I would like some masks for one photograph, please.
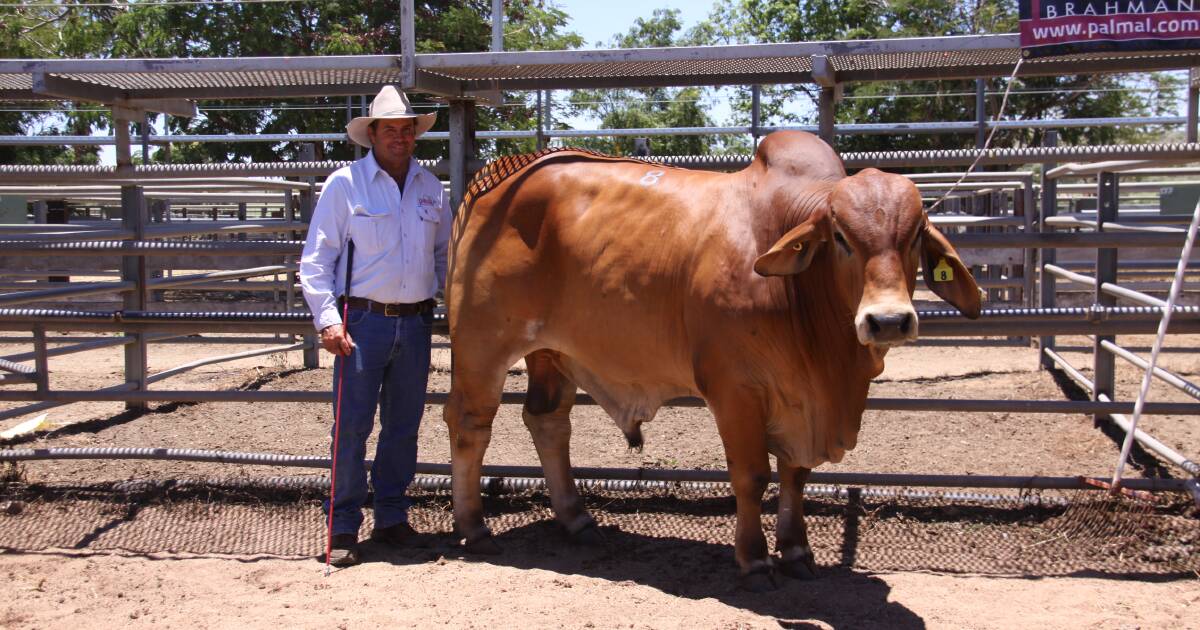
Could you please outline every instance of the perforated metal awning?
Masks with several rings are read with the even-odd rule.
[[[696,85],[802,83],[829,85],[842,82],[977,78],[1009,75],[1021,54],[1017,34],[895,39],[884,40],[637,49],[481,53],[416,54],[408,65],[401,55],[182,59],[0,60],[0,100],[79,100],[117,104],[159,99],[227,99],[372,94],[389,82],[445,97],[467,97],[498,89],[551,89]],[[1146,71],[1200,67],[1200,50],[1126,53],[1096,53],[1029,59],[1021,67],[1022,76]]]

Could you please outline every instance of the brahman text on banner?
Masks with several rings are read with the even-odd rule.
[[[1200,11],[1195,10],[1196,0],[1019,0],[1020,35],[1023,54],[1028,57],[1099,51],[1129,51],[1155,49],[1200,49]]]

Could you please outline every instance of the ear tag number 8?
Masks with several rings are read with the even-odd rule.
[[[933,278],[935,282],[948,282],[953,281],[953,270],[948,263],[945,258],[941,258],[933,271]]]

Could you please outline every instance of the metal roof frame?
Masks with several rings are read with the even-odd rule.
[[[0,60],[0,100],[74,100],[177,113],[185,100],[309,97],[372,94],[388,83],[450,99],[477,98],[502,90],[806,83],[828,86],[842,82],[967,79],[1009,75],[1021,54],[1018,34],[818,42],[632,49],[416,54],[408,55],[157,59],[46,59]],[[1019,76],[1155,71],[1200,66],[1200,50],[1083,54],[1027,59],[1020,69]]]

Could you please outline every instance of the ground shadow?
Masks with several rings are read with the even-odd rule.
[[[427,536],[422,547],[389,548],[369,543],[362,548],[364,562],[414,563],[452,557],[471,562],[522,569],[538,569],[565,575],[581,575],[616,583],[630,582],[650,587],[677,597],[696,600],[712,598],[725,604],[776,619],[785,628],[821,627],[810,620],[820,621],[836,627],[922,629],[926,623],[904,605],[888,600],[891,589],[884,581],[867,573],[838,566],[821,568],[818,580],[799,581],[779,576],[779,589],[768,593],[752,593],[740,589],[731,545],[667,537],[650,536],[603,527],[606,543],[595,547],[571,544],[557,524],[550,521],[539,521],[503,532],[496,537],[503,553],[493,556],[465,555],[449,535]]]

